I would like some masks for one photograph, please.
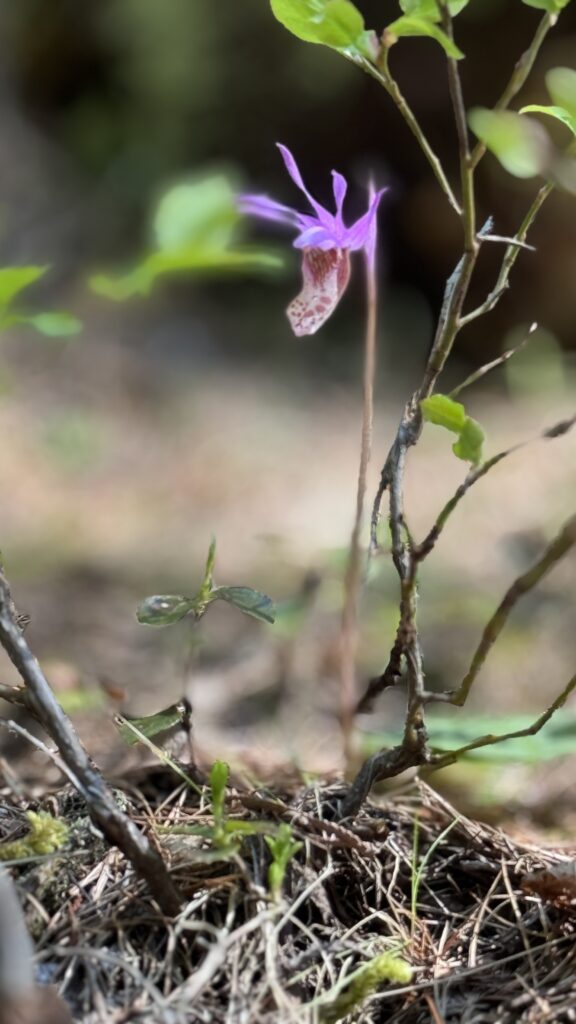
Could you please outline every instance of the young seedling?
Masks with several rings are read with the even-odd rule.
[[[274,822],[262,821],[248,821],[230,818],[227,813],[226,804],[226,794],[230,771],[228,764],[217,759],[213,764],[209,774],[209,783],[213,823],[209,825],[188,825],[158,826],[157,830],[160,834],[193,836],[210,840],[210,850],[194,851],[194,858],[203,861],[225,860],[235,857],[239,852],[244,839],[251,836],[264,834],[267,842],[270,836],[280,831]]]
[[[140,623],[153,626],[164,626],[171,625],[188,617],[194,622],[199,621],[213,602],[221,600],[233,605],[246,614],[273,625],[275,618],[275,611],[273,602],[268,596],[252,588],[244,586],[215,586],[213,576],[216,553],[216,541],[213,537],[209,548],[203,580],[196,594],[192,597],[168,594],[150,596],[141,603],[137,610],[137,618]]]
[[[289,862],[303,846],[302,842],[293,839],[291,826],[286,823],[281,823],[275,836],[265,835],[265,841],[269,848],[272,858],[268,871],[268,885],[271,896],[276,902],[280,899],[287,869]]]

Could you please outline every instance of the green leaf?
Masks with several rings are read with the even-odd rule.
[[[89,280],[89,285],[94,292],[113,301],[123,301],[137,295],[147,296],[159,276],[184,273],[213,274],[235,272],[254,271],[258,272],[275,270],[283,266],[283,259],[271,253],[248,247],[242,250],[229,250],[215,251],[197,247],[193,247],[171,252],[156,252],[147,257],[130,272],[116,276],[101,274],[93,275]]]
[[[179,251],[191,246],[201,246],[209,249],[222,250],[230,243],[234,229],[240,218],[235,199],[235,193],[229,181],[222,174],[192,182],[178,184],[165,193],[160,200],[153,223],[155,237],[159,249],[165,251]]]
[[[153,595],[145,599],[139,606],[136,613],[138,621],[143,624],[157,626],[169,625],[179,621],[189,614],[196,611],[196,599],[178,595]]]
[[[204,578],[202,588],[211,591],[213,587],[213,576],[216,553],[216,538],[213,536],[210,543],[205,567]]]
[[[556,106],[546,106],[534,104],[523,107],[520,111],[520,114],[532,113],[531,112],[544,114],[560,121],[570,129],[576,135],[576,117],[563,108]]]
[[[275,623],[275,605],[269,596],[249,587],[238,586],[219,587],[212,591],[212,599],[221,599],[235,606],[245,613],[267,623]]]
[[[188,705],[178,702],[150,716],[127,719],[123,716],[118,716],[116,723],[123,741],[132,746],[141,741],[135,729],[149,740],[164,732],[171,733],[179,729],[188,730],[190,711]]]
[[[435,23],[432,19],[428,18],[409,15],[404,15],[387,26],[386,33],[399,38],[412,36],[419,37],[430,37],[440,44],[448,56],[458,60],[463,58],[464,54],[456,45]]]
[[[541,173],[545,170],[549,162],[550,149],[547,135],[538,123],[513,112],[505,111],[494,111],[483,108],[475,108],[469,112],[468,119],[471,129],[495,156],[508,172],[519,178],[529,178]]]
[[[441,15],[436,0],[399,0],[401,10],[407,15],[413,15],[437,22],[441,20]],[[457,16],[468,4],[470,0],[449,0],[448,7],[450,15],[453,17]]]
[[[30,326],[42,334],[49,337],[68,337],[79,333],[82,329],[82,322],[68,312],[60,311],[35,314],[19,314],[9,315],[3,322],[3,327],[13,324]]]
[[[464,405],[442,394],[434,394],[420,403],[424,419],[429,422],[443,427],[459,435],[465,425],[466,415]]]
[[[211,791],[213,816],[216,824],[222,824],[225,817],[225,793],[228,782],[230,769],[227,763],[217,759],[212,766],[209,777]]]
[[[467,417],[464,425],[457,442],[453,446],[453,451],[456,456],[464,461],[477,465],[482,462],[483,454],[483,444],[485,440],[485,434],[480,424],[474,419]]]
[[[545,77],[548,91],[554,103],[564,109],[574,118],[576,118],[576,70],[565,67],[559,67],[549,70]]]
[[[362,48],[362,40],[365,30],[364,20],[361,14],[350,0],[270,0],[272,12],[278,21],[293,34],[304,41],[325,45],[340,50]]]
[[[466,415],[464,405],[443,394],[434,394],[420,403],[424,419],[429,422],[442,427],[458,435],[458,439],[453,446],[453,452],[458,458],[476,465],[482,461],[482,446],[485,439],[484,431],[478,422]]]
[[[571,0],[521,0],[526,5],[538,9],[547,11],[552,14],[559,13]]]
[[[50,267],[46,266],[13,267],[0,269],[0,307],[6,307],[17,294],[44,275]]]

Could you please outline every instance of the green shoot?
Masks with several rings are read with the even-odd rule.
[[[288,864],[304,844],[293,839],[291,826],[286,823],[281,823],[275,836],[265,835],[265,841],[269,848],[272,856],[272,861],[268,870],[268,884],[271,896],[276,902],[280,897]]]

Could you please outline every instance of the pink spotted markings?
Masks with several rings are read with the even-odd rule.
[[[243,195],[238,198],[238,206],[241,212],[292,226],[299,231],[292,245],[302,251],[302,270],[303,284],[300,293],[287,307],[287,315],[295,336],[313,335],[333,313],[346,289],[350,276],[350,252],[363,251],[369,263],[374,263],[376,247],[376,218],[381,197],[387,189],[377,190],[370,188],[368,210],[349,227],[344,224],[342,212],[348,186],[345,178],[338,172],[332,171],[334,197],[336,209],[334,214],[317,202],[306,187],[294,158],[286,146],[278,144],[287,171],[314,211],[314,215],[302,213],[262,195]]]

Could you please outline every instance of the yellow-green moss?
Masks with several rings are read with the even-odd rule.
[[[41,812],[28,811],[26,815],[31,829],[25,836],[18,840],[0,843],[0,861],[17,860],[24,859],[28,857],[48,854],[56,851],[66,842],[68,835],[68,827],[64,821],[55,818],[47,812]]]
[[[320,1010],[320,1021],[324,1024],[334,1024],[341,1019],[360,1007],[368,996],[372,994],[384,981],[396,984],[409,984],[412,979],[412,968],[406,961],[391,953],[385,953],[376,956],[360,968],[352,977],[347,987],[331,1001],[323,1005]]]

